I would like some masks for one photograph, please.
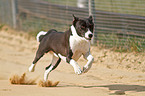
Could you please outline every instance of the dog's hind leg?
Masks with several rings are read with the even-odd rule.
[[[51,64],[47,67],[46,68],[44,75],[44,80],[47,81],[49,73],[57,67],[61,61],[61,60],[56,54],[52,56],[54,57],[53,58]]]
[[[29,72],[34,72],[37,61],[42,57],[43,57],[44,54],[48,52],[49,51],[44,50],[44,47],[43,49],[40,45],[38,49],[39,50],[37,50],[35,58],[32,63],[30,67],[29,68]]]

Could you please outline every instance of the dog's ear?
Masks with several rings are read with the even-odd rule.
[[[73,17],[73,24],[75,27],[76,22],[80,19],[77,17],[76,17],[73,13],[72,15]]]
[[[93,16],[91,14],[89,17],[90,22],[91,21],[93,21]]]
[[[80,19],[73,14],[72,15],[73,17],[73,21],[78,21]]]

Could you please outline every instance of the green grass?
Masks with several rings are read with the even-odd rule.
[[[65,24],[61,24],[57,22],[50,22],[49,20],[49,22],[45,19],[40,18],[32,16],[26,19],[22,18],[20,18],[20,24],[21,24],[19,28],[21,29],[19,30],[23,30],[27,32],[32,36],[36,36],[38,32],[43,31],[47,31],[51,29],[55,29],[59,31],[65,31],[68,27],[69,26]]]
[[[59,5],[57,4],[62,5],[66,5],[69,6],[67,5],[72,6],[76,7],[77,6],[77,2],[76,4],[77,0],[44,0],[42,1],[47,1],[51,3],[55,4]]]
[[[116,33],[117,32],[110,31],[103,29],[97,29],[97,37],[99,44],[99,45],[111,48],[116,51],[119,52],[130,52],[134,51],[137,52],[141,52],[145,51],[145,39],[141,37],[128,36],[124,36],[120,38]],[[141,0],[135,1],[137,0],[95,0],[95,5],[97,10],[101,10],[113,12],[128,14],[138,15],[145,16],[145,9],[144,4],[145,6],[145,1]],[[59,31],[63,31],[67,30],[69,26],[66,23],[67,20],[64,20],[63,25],[62,22],[55,22],[49,21],[48,23],[48,20],[35,17],[30,16],[28,19],[21,18],[21,26],[23,26],[19,28],[29,32],[32,36],[36,36],[37,33],[42,30],[47,31],[52,28],[57,30]],[[45,0],[43,1],[48,1],[55,4],[65,5],[72,6],[77,6],[76,2],[78,1],[76,0]],[[54,17],[50,17],[50,19],[52,18]]]
[[[105,48],[111,48],[115,51],[120,52],[133,52],[133,51],[137,52],[141,52],[145,51],[145,39],[141,37],[132,36],[126,35],[124,36],[116,34],[116,32],[110,31],[103,29],[97,29],[97,39],[99,42],[99,47],[105,46]],[[27,32],[32,36],[36,36],[37,33],[43,30],[43,31],[47,31],[51,29],[55,29],[59,31],[63,31],[63,32],[69,28],[70,27],[66,24],[61,24],[57,22],[51,22],[44,19],[35,17],[31,17],[30,19],[30,17],[26,19],[21,18],[21,23],[23,27],[19,29],[22,29]],[[104,33],[105,32],[107,33]]]
[[[98,41],[97,46],[102,47],[108,48],[112,48],[112,50],[119,52],[144,52],[145,50],[145,39],[141,37],[129,36],[131,35],[121,37],[121,38],[117,35],[119,34],[113,33],[108,33],[104,34],[104,32],[102,35],[101,31],[102,31],[101,29],[100,33],[98,29],[97,39]]]
[[[0,29],[1,31],[4,26],[4,24],[0,24]]]
[[[136,15],[145,16],[145,5],[144,7],[145,3],[145,0],[95,0],[95,6],[96,10],[101,10],[106,11],[119,13],[128,14]],[[76,7],[77,5],[77,0],[45,0],[43,1],[47,1],[51,3],[56,4],[63,5],[72,6]]]
[[[119,13],[128,14],[136,15],[145,16],[145,8],[144,4],[145,6],[145,1],[143,0],[95,0],[95,5],[97,10],[102,10],[106,11]]]

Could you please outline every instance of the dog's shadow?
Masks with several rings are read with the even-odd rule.
[[[127,91],[131,91],[140,92],[145,91],[145,86],[137,85],[132,85],[118,84],[113,84],[111,85],[107,85],[93,86],[88,86],[74,85],[70,85],[58,86],[61,87],[76,87],[89,88],[97,88],[102,87],[107,88],[112,91],[115,90],[123,91],[123,92]]]
[[[97,86],[98,87],[106,87],[110,89],[108,90],[116,90],[125,91],[123,92],[127,91],[131,91],[140,92],[145,91],[145,86],[137,85],[131,85],[117,84],[112,84],[114,85],[109,85]]]

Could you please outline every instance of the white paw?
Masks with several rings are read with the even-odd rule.
[[[35,70],[35,64],[32,64],[29,68],[29,72],[34,72]]]
[[[50,72],[51,71],[47,70],[44,72],[44,81],[47,81],[48,80],[48,76]]]
[[[46,73],[44,73],[44,81],[47,81],[48,79],[48,74]]]
[[[76,74],[80,75],[82,72],[81,68],[78,66],[75,68],[74,69]]]

